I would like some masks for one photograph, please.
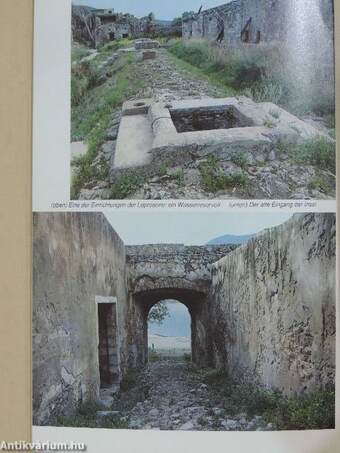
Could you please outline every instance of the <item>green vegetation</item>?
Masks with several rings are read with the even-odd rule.
[[[160,359],[159,355],[158,354],[154,349],[150,348],[149,347],[148,358],[149,363],[154,363],[159,361]]]
[[[263,125],[266,127],[270,128],[274,128],[276,125],[276,124],[271,118],[267,117],[264,122]]]
[[[246,174],[242,172],[237,172],[228,174],[224,173],[223,169],[219,167],[218,160],[214,156],[210,155],[208,158],[206,163],[201,164],[199,168],[204,186],[210,191],[214,193],[220,190],[236,187],[242,187],[246,186],[248,182],[248,178]]]
[[[306,93],[304,87],[300,86],[298,80],[292,80],[291,76],[282,65],[281,49],[273,45],[263,44],[256,46],[228,49],[215,43],[205,40],[193,39],[188,41],[176,40],[170,40],[168,50],[179,59],[191,65],[186,68],[192,72],[198,71],[208,77],[212,83],[222,86],[231,94],[245,95],[252,98],[257,102],[272,102],[281,106],[296,114],[308,114],[313,113],[328,118],[329,128],[334,120],[334,84],[330,78],[329,83],[319,87],[315,86]]]
[[[76,414],[72,416],[61,416],[56,419],[56,426],[64,427],[85,428],[94,428],[117,429],[128,429],[128,422],[126,418],[123,418],[118,415],[112,415],[105,417],[98,418],[96,415],[97,412],[103,410],[103,407],[94,402],[88,402],[80,405],[78,410]]]
[[[279,151],[285,151],[293,162],[297,164],[304,164],[308,163],[317,167],[320,169],[327,170],[335,174],[336,170],[336,146],[335,142],[330,140],[325,137],[321,137],[321,138],[309,140],[302,144],[296,145],[287,145],[279,147]]]
[[[104,142],[106,132],[112,119],[113,110],[121,104],[132,94],[140,89],[143,83],[132,76],[130,69],[134,58],[129,55],[123,55],[103,67],[97,64],[109,58],[112,54],[112,49],[128,45],[129,40],[122,40],[107,45],[101,48],[99,53],[95,59],[89,63],[80,64],[72,66],[72,123],[71,138],[73,142],[82,140],[88,143],[88,151],[86,155],[76,159],[71,163],[75,168],[72,184],[71,199],[77,198],[82,187],[93,179],[107,179],[109,171],[108,164],[104,161],[93,166],[93,162],[97,156],[101,146]],[[125,193],[130,193],[141,183],[132,178],[132,181],[123,180],[118,182],[112,189],[123,197]]]
[[[232,416],[245,412],[251,418],[257,415],[262,416],[267,423],[272,423],[276,429],[283,430],[330,429],[334,428],[335,422],[335,392],[333,388],[324,389],[309,394],[291,397],[284,396],[281,392],[270,390],[249,384],[241,384],[231,381],[225,372],[220,370],[207,370],[193,370],[193,375],[198,375],[199,379],[208,384],[215,398],[222,402],[227,413]]]
[[[159,176],[165,176],[167,173],[167,168],[166,163],[165,165],[164,163],[160,165],[158,172]]]
[[[89,48],[83,45],[78,43],[74,43],[72,46],[71,53],[71,61],[73,62],[77,62],[90,54]]]
[[[308,187],[311,190],[317,190],[323,193],[328,194],[335,188],[324,178],[320,176],[314,176],[310,181]]]
[[[245,168],[248,162],[248,158],[247,158],[246,154],[242,153],[235,153],[231,158],[230,160],[236,165],[237,165],[242,168]]]
[[[136,172],[131,172],[122,175],[116,178],[112,186],[111,193],[111,199],[125,199],[129,195],[135,192],[140,188],[141,188],[144,183],[145,179],[142,173]]]
[[[184,171],[182,170],[178,170],[174,172],[173,171],[172,175],[174,178],[178,186],[183,187],[184,185]]]

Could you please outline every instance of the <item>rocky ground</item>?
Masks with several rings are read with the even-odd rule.
[[[229,177],[238,174],[244,175],[242,183],[236,182],[220,189],[209,186],[202,174],[202,165],[206,165],[206,160],[197,160],[180,168],[168,169],[161,175],[136,182],[124,181],[126,191],[115,198],[148,199],[211,199],[262,198],[285,199],[326,199],[335,197],[335,178],[333,173],[311,165],[292,162],[288,153],[273,151],[267,160],[261,159],[261,154],[256,161],[249,155],[244,162],[219,161],[214,163],[215,167],[208,169],[212,177],[221,172]],[[166,49],[160,49],[155,60],[140,61],[137,57],[131,68],[133,78],[143,81],[143,86],[128,99],[153,98],[160,101],[169,101],[177,99],[209,97],[224,97],[228,94],[224,88],[216,87],[205,77],[179,67],[174,58]],[[92,164],[97,166],[104,161],[110,165],[117,138],[120,118],[120,108],[112,113],[112,121],[107,133],[106,142]],[[112,197],[112,182],[108,178],[100,180],[96,179],[87,182],[80,192],[79,199],[106,199]],[[325,131],[325,126],[320,118],[308,118],[314,125]]]
[[[169,430],[198,431],[208,430],[215,431],[236,431],[273,430],[273,425],[268,423],[260,416],[254,416],[250,417],[244,413],[233,415],[228,414],[228,409],[223,406],[223,401],[217,398],[212,387],[203,382],[198,375],[190,371],[190,367],[187,363],[166,361],[160,361],[150,364],[137,378],[134,384],[120,394],[114,401],[110,411],[98,411],[97,416],[105,422],[105,418],[113,415],[120,418],[120,423],[125,422],[128,429]]]

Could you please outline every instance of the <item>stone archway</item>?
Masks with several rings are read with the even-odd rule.
[[[179,288],[162,288],[138,292],[133,295],[133,301],[137,308],[141,316],[141,321],[143,360],[143,364],[146,364],[148,360],[148,315],[153,306],[164,300],[174,300],[186,306],[189,312],[191,319],[191,339],[192,361],[201,366],[210,366],[211,336],[209,330],[207,303],[207,296],[203,292],[194,290]]]

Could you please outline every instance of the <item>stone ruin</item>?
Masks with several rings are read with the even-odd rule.
[[[303,121],[271,102],[257,103],[246,97],[232,97],[221,99],[210,98],[179,100],[168,102],[158,102],[151,99],[142,99],[124,102],[115,153],[112,162],[112,177],[121,172],[138,169],[149,175],[156,175],[161,166],[175,167],[209,155],[225,161],[231,160],[238,153],[255,159],[259,155],[263,156],[264,161],[269,160],[273,151],[279,144],[302,143],[306,140],[322,136],[330,138],[311,125]]]
[[[159,41],[150,39],[148,38],[142,38],[136,40],[134,45],[136,50],[155,49],[159,48],[161,46],[160,45]]]
[[[110,407],[121,381],[130,372],[147,365],[147,319],[150,309],[161,300],[174,299],[187,306],[191,317],[193,362],[199,366],[223,369],[233,378],[280,390],[288,395],[301,394],[334,385],[336,332],[335,274],[336,219],[334,214],[298,214],[284,224],[264,231],[242,245],[185,246],[178,244],[158,244],[126,246],[103,214],[80,212],[34,213],[33,284],[33,399],[34,423],[38,425],[48,424],[58,416],[74,414],[79,404],[96,400]]]
[[[292,32],[291,27],[296,26],[291,21],[289,15],[292,10],[296,15],[296,8],[305,3],[306,9],[310,11],[308,3],[314,3],[320,11],[320,14],[330,30],[333,26],[332,22],[333,14],[333,0],[235,0],[216,7],[204,10],[200,9],[198,13],[184,16],[182,20],[182,35],[184,39],[201,38],[219,42],[229,46],[235,46],[243,43],[256,45],[266,41],[267,43],[274,42],[281,43],[286,42]]]

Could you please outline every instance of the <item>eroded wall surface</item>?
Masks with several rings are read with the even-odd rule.
[[[334,383],[335,367],[335,338],[336,322],[335,299],[335,214],[309,214],[294,216],[290,221],[278,227],[266,231],[220,260],[213,267],[211,301],[211,329],[215,332],[213,348],[214,365],[226,368],[232,377],[242,380],[247,379],[265,386],[282,390],[288,395],[316,389]]]
[[[126,335],[123,331],[124,315],[123,307],[127,305],[125,254],[124,244],[103,215],[95,213],[34,213],[33,274],[33,378],[34,424],[44,424],[55,416],[73,412],[79,402],[97,398],[100,384],[98,357],[98,325],[96,296],[117,298],[118,331],[121,374],[126,366]]]

